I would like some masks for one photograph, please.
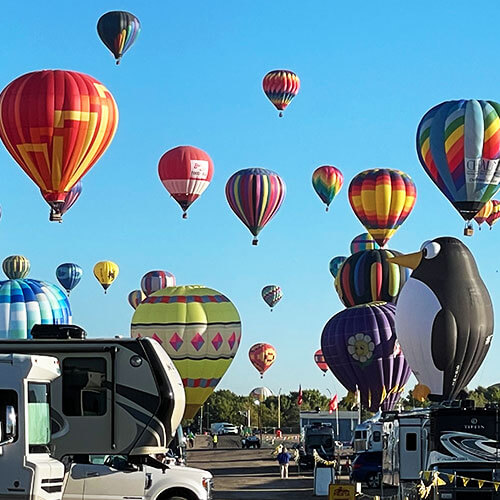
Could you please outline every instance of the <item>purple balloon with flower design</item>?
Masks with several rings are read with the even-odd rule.
[[[395,330],[395,304],[378,301],[348,308],[334,315],[324,327],[321,340],[321,347],[326,361],[335,376],[348,391],[354,392],[358,388],[360,392],[362,406],[372,411],[392,409],[400,398],[411,371],[397,340]]]

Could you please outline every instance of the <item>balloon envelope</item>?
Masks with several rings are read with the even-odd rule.
[[[490,228],[491,229],[492,227],[497,221],[500,217],[500,201],[496,200],[491,200],[492,204],[492,210],[491,214],[487,217],[486,221]]]
[[[329,368],[348,391],[355,392],[359,387],[362,405],[371,411],[391,410],[399,399],[411,372],[396,339],[395,322],[395,304],[381,302],[368,304],[349,308],[334,315],[324,327],[321,340],[322,351]]]
[[[139,306],[146,297],[146,296],[142,290],[135,290],[131,292],[130,292],[128,296],[128,301],[134,310],[135,309]]]
[[[108,147],[115,133],[118,121],[118,111],[111,93],[98,81],[90,76],[72,71],[54,70],[44,70],[26,74],[11,82],[0,94],[0,136],[8,151],[25,172],[41,190],[44,198],[59,215],[69,190],[91,169]],[[45,154],[35,154],[41,150]]]
[[[329,268],[330,272],[334,279],[337,275],[342,265],[348,257],[341,256],[337,256],[337,257],[332,258],[329,264]]]
[[[347,258],[340,270],[335,281],[335,287],[342,303],[347,307],[363,304],[376,301],[396,302],[399,294],[409,275],[409,269],[387,261],[392,257],[399,255],[401,253],[391,250],[377,249],[379,250],[367,250],[356,253]]]
[[[262,83],[264,92],[268,98],[278,110],[282,111],[289,105],[293,98],[297,95],[300,88],[300,79],[294,72],[287,70],[273,70],[266,74]],[[279,116],[283,116],[281,112]]]
[[[119,273],[119,268],[117,264],[111,261],[101,261],[96,263],[93,270],[94,275],[99,282],[103,288],[105,292],[114,281],[117,277]]]
[[[273,396],[273,393],[269,388],[265,387],[257,387],[252,390],[249,395],[251,398],[256,399],[262,402],[266,400],[268,397]]]
[[[494,200],[489,200],[489,201],[485,203],[481,209],[474,217],[474,219],[478,225],[479,226],[486,221],[491,214],[492,214],[494,206],[493,201]]]
[[[164,288],[176,285],[176,281],[175,276],[171,273],[167,271],[159,270],[155,270],[147,273],[142,277],[141,282],[141,288],[145,295],[148,296],[155,292]]]
[[[283,295],[282,291],[280,287],[276,285],[268,285],[263,288],[261,294],[264,301],[269,305],[272,310],[275,305],[280,301]]]
[[[271,345],[266,343],[257,343],[252,346],[249,350],[249,357],[250,361],[260,374],[262,379],[264,372],[270,368],[274,362],[276,358],[276,352],[275,348]]]
[[[328,365],[325,360],[324,356],[321,349],[318,349],[314,354],[314,360],[319,369],[325,374],[328,370]]]
[[[342,187],[344,179],[343,175],[340,170],[333,166],[322,166],[313,171],[312,180],[313,187],[319,197],[326,206],[327,212],[329,206]]]
[[[351,254],[364,250],[373,250],[379,248],[379,246],[377,243],[369,233],[361,233],[352,240],[350,244],[350,248]]]
[[[0,302],[3,306],[0,310],[0,338],[24,339],[31,338],[31,329],[36,324],[69,324],[72,320],[71,309],[68,298],[64,292],[57,286],[47,282],[30,279],[14,279],[0,282]]]
[[[285,197],[286,187],[284,182],[279,175],[270,170],[259,168],[247,168],[239,171],[233,174],[227,182],[225,190],[227,200],[232,210],[237,216],[247,227],[254,236],[253,245],[257,244],[257,237],[259,233],[268,222],[272,219],[279,209]]]
[[[167,288],[155,292],[144,300],[137,308],[132,318],[131,329],[131,337],[146,336],[156,339],[172,359],[182,378],[186,394],[186,407],[184,418],[192,419],[200,407],[212,393],[231,363],[238,349],[241,338],[241,323],[238,311],[228,298],[215,290],[200,285],[189,285]]]
[[[492,101],[470,99],[448,101],[435,106],[426,113],[418,125],[416,140],[416,146],[419,159],[424,169],[431,179],[466,221],[471,220],[498,189],[500,180],[500,172],[498,160],[500,156],[500,104]]]
[[[131,13],[124,11],[110,11],[101,16],[98,21],[97,28],[98,34],[101,40],[112,53],[116,60],[116,64],[119,64],[120,60],[123,55],[135,42],[140,32],[141,27],[138,18]]]
[[[351,181],[348,192],[350,204],[357,217],[370,234],[380,246],[384,246],[406,219],[411,212],[416,200],[416,188],[411,178],[402,171],[389,169],[370,169],[357,174]]]
[[[20,279],[24,278],[29,274],[30,270],[30,261],[25,257],[21,255],[13,255],[4,259],[2,263],[2,267],[4,272],[9,279]]]
[[[164,186],[170,194],[180,206],[184,213],[182,217],[187,218],[186,212],[192,203],[198,199],[207,188],[213,176],[213,162],[209,155],[201,149],[191,146],[179,146],[168,151],[161,157],[158,167],[158,171],[160,179]]]
[[[65,263],[58,266],[56,270],[56,277],[61,285],[64,287],[68,294],[77,286],[80,281],[83,274],[82,268],[78,265],[74,263]]]

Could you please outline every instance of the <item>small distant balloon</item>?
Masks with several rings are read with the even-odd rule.
[[[314,360],[319,369],[323,372],[323,376],[325,376],[327,371],[328,371],[328,365],[325,360],[324,356],[321,349],[318,349],[314,354]]]
[[[135,309],[139,306],[146,297],[146,296],[142,290],[135,290],[131,292],[130,292],[128,296],[128,301],[134,310]]]
[[[71,291],[77,286],[81,279],[83,274],[82,268],[78,265],[74,263],[63,263],[57,267],[56,272],[56,277],[61,285],[62,285],[69,295]]]
[[[25,257],[21,255],[13,255],[4,259],[2,266],[3,270],[6,275],[8,279],[23,279],[29,274],[30,270],[30,261]]]
[[[149,296],[153,293],[164,288],[176,286],[176,281],[175,276],[171,273],[167,271],[161,270],[154,270],[150,271],[143,276],[141,280],[141,288],[145,295]]]
[[[287,70],[273,70],[266,74],[262,83],[264,92],[273,105],[280,111],[279,116],[283,117],[283,112],[297,94],[300,88],[300,79],[294,72]]]
[[[492,200],[492,211],[491,213],[486,220],[486,222],[489,226],[491,230],[493,228],[492,227],[497,221],[500,217],[500,201],[496,200]]]
[[[342,187],[344,181],[344,177],[340,170],[333,166],[326,165],[317,168],[313,173],[312,180],[313,187],[320,199],[326,206],[326,211],[328,211],[329,206]]]
[[[337,275],[342,265],[345,261],[348,258],[344,256],[338,256],[333,258],[332,258],[329,264],[329,268],[330,272],[334,279]]]
[[[357,236],[351,241],[350,248],[351,254],[361,251],[378,249],[380,247],[377,243],[369,233],[362,233]]]
[[[117,277],[119,273],[119,268],[117,264],[111,261],[99,261],[94,267],[93,271],[96,278],[103,288],[106,294],[107,290]]]
[[[276,285],[268,285],[263,288],[261,293],[263,299],[270,307],[272,312],[274,306],[280,301],[283,295],[282,291],[280,287]]]
[[[250,361],[260,374],[262,379],[265,371],[269,369],[275,361],[276,357],[276,352],[275,348],[271,345],[266,343],[257,343],[252,346],[249,351],[249,357]]]

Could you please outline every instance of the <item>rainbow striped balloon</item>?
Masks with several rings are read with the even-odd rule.
[[[493,206],[491,214],[490,214],[486,220],[486,223],[490,226],[490,230],[492,227],[497,221],[500,217],[500,201],[496,200],[491,200],[492,206]]]
[[[417,153],[423,168],[437,186],[466,221],[470,221],[499,188],[500,176],[499,162],[500,158],[500,104],[493,101],[475,100],[456,100],[444,102],[434,107],[425,114],[418,126],[416,140]]]
[[[316,192],[322,201],[322,202],[326,204],[326,211],[328,211],[329,206],[342,187],[344,180],[344,176],[340,170],[333,166],[326,165],[317,168],[313,173],[312,180],[313,187]]]
[[[261,168],[247,168],[239,171],[233,174],[226,183],[226,198],[232,210],[248,228],[254,236],[253,244],[257,245],[258,241],[257,236],[262,229],[273,217],[279,209],[285,197],[286,187],[284,182],[279,175],[272,171]]]
[[[361,233],[352,240],[350,244],[350,248],[351,254],[361,251],[378,249],[379,248],[377,244],[373,238],[369,233]]]
[[[262,83],[264,92],[268,98],[277,109],[280,110],[279,116],[282,117],[283,115],[282,111],[289,105],[292,100],[298,93],[300,86],[300,79],[294,72],[287,70],[273,70],[266,74]]]
[[[352,208],[358,218],[370,234],[381,247],[385,245],[405,220],[412,210],[416,200],[416,188],[411,178],[402,171],[387,169],[374,169],[361,172],[352,179],[349,188],[349,200]]]

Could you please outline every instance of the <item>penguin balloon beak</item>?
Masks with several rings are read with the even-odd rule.
[[[423,255],[421,251],[412,253],[408,254],[392,257],[387,259],[388,262],[412,269],[416,269],[420,263],[422,259]]]

